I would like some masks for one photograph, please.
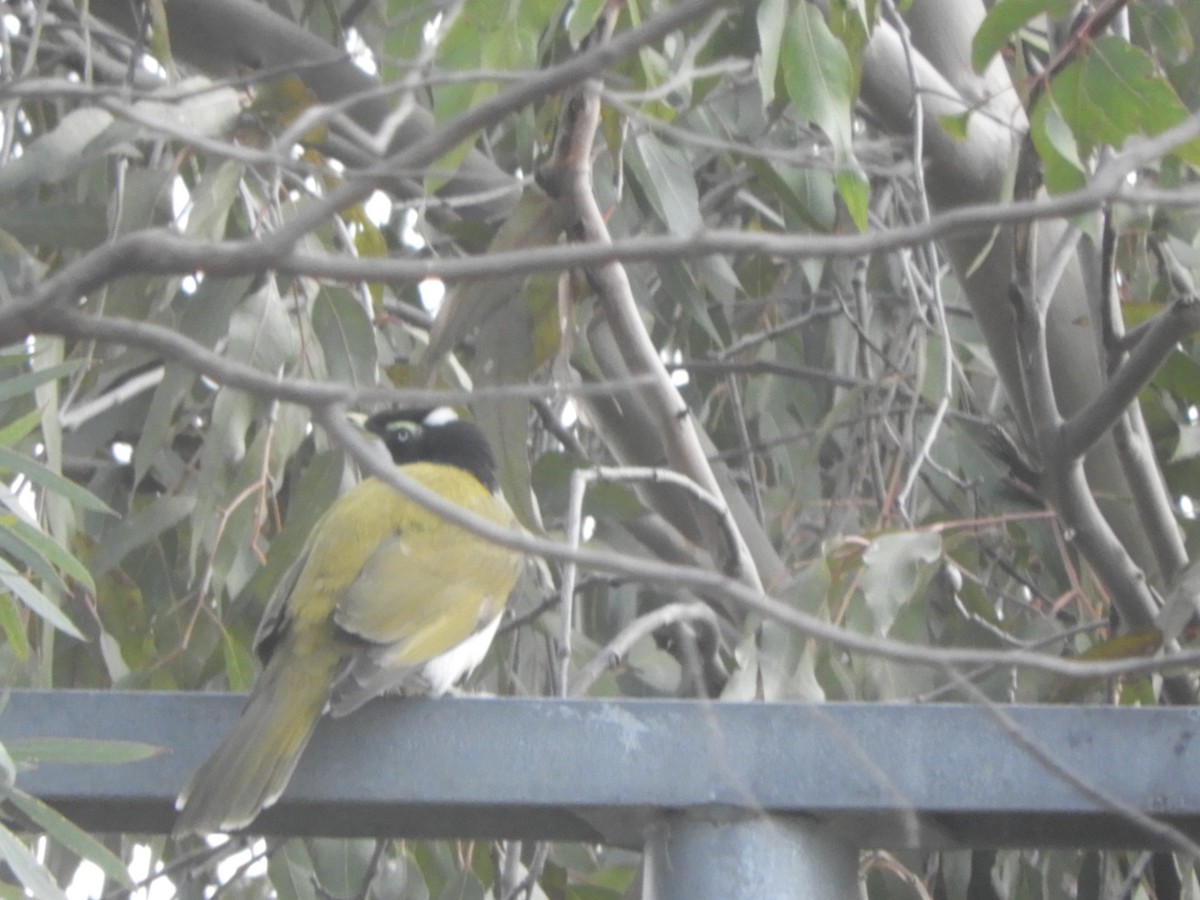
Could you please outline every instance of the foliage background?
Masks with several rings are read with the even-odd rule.
[[[248,644],[265,601],[319,513],[355,475],[355,464],[319,423],[339,408],[411,401],[393,389],[474,390],[470,410],[499,450],[506,492],[528,528],[565,540],[570,472],[591,465],[668,466],[724,498],[737,536],[733,543],[689,491],[606,483],[589,494],[590,544],[613,552],[618,573],[580,573],[566,684],[558,671],[560,563],[528,579],[478,685],[500,693],[887,701],[1191,703],[1186,677],[1068,680],[1007,664],[1008,649],[1112,661],[1191,643],[1188,550],[1198,538],[1190,498],[1200,492],[1194,297],[1199,9],[1193,4],[973,0],[762,0],[756,3],[360,0],[349,2],[149,0],[138,23],[122,1],[5,5],[0,148],[0,501],[0,669],[5,687],[246,690],[256,669]],[[530,896],[601,898],[636,894],[637,856],[603,848],[295,841],[251,850],[267,862],[243,868],[221,896],[505,896],[531,870]],[[1197,888],[1190,865],[1166,856],[1024,851],[864,856],[869,897],[1171,896]],[[51,837],[0,841],[12,884],[57,897],[88,858],[118,894],[144,878],[149,896],[195,895],[231,874],[216,863],[241,847],[176,846],[158,836],[83,836],[24,796],[13,760],[4,759],[9,797]],[[790,620],[641,577],[640,559],[717,569],[812,619]],[[967,671],[895,662],[885,639],[926,647],[995,649],[995,664]],[[604,75],[596,142],[573,114],[584,75]],[[626,51],[597,64],[580,43],[610,13]],[[817,639],[796,622],[812,621],[873,639],[876,652]],[[432,275],[450,288],[435,320],[421,295]],[[609,231],[623,265],[583,256]],[[599,218],[578,197],[581,182],[594,192]]]

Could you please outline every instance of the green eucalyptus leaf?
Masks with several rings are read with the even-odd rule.
[[[459,871],[450,877],[441,890],[436,896],[436,900],[487,900],[487,890],[483,883],[472,873],[468,871]]]
[[[887,635],[901,608],[912,599],[925,571],[941,558],[942,544],[940,533],[930,531],[906,531],[880,535],[872,540],[863,556],[862,590],[874,621],[874,632],[879,635]]]
[[[77,581],[87,590],[94,593],[95,588],[92,576],[85,566],[52,538],[37,528],[24,522],[0,517],[0,531],[6,530],[15,538],[26,546],[29,550],[54,567],[64,575]],[[26,555],[22,556],[27,561],[33,557]]]
[[[758,5],[756,20],[760,54],[757,71],[764,106],[769,106],[774,100],[783,40],[788,12],[788,0],[763,0]]]
[[[23,791],[14,791],[7,799],[50,837],[82,858],[90,861],[99,867],[107,877],[123,887],[132,888],[133,884],[126,867],[117,856],[102,843],[78,827],[51,807]]]
[[[66,895],[55,883],[52,877],[36,858],[30,849],[6,827],[0,822],[0,859],[30,895],[41,900],[67,900]]]
[[[6,377],[0,380],[0,402],[30,394],[37,388],[45,384],[70,375],[78,370],[79,364],[76,360],[57,364],[18,375]]]
[[[57,604],[25,577],[14,569],[8,561],[0,557],[0,582],[12,596],[18,599],[33,612],[62,632],[79,640],[85,640],[83,635]]]
[[[853,67],[845,47],[833,34],[820,11],[810,3],[794,3],[784,35],[782,63],[785,84],[792,103],[802,118],[820,127],[839,153],[849,153],[853,136],[852,113],[855,96]]]
[[[630,158],[631,170],[647,195],[667,230],[672,234],[691,235],[700,230],[703,224],[695,178],[688,155],[681,149],[663,141],[651,132],[645,131],[635,137],[631,148],[636,151]]]
[[[115,515],[112,509],[88,490],[52,471],[36,461],[13,451],[7,447],[0,445],[0,470],[5,470],[23,475],[31,482],[60,495],[68,501],[81,509]]]
[[[46,737],[41,737],[9,739],[4,743],[13,759],[20,764],[114,765],[144,761],[167,752],[163,747],[136,741]]]
[[[1043,173],[1047,189],[1052,193],[1065,193],[1081,189],[1086,185],[1086,173],[1075,138],[1057,106],[1053,96],[1048,93],[1042,96],[1034,110],[1031,120],[1031,137],[1043,165]]]
[[[1009,41],[1017,31],[1036,17],[1048,13],[1056,18],[1066,15],[1074,5],[1074,0],[1000,0],[991,7],[977,31],[973,40],[971,51],[972,66],[977,73],[982,73],[991,60]]]
[[[26,246],[57,248],[86,249],[100,244],[108,236],[106,210],[99,205],[72,203],[30,203],[0,206],[0,227]]]
[[[17,772],[15,762],[10,755],[6,746],[0,743],[0,794],[9,797],[16,782]]]
[[[271,854],[268,860],[268,873],[273,887],[281,900],[321,900],[331,895],[325,892],[318,893],[319,886],[311,857],[305,841],[293,840],[284,843],[278,852]]]
[[[246,692],[252,687],[257,669],[253,654],[245,644],[238,641],[227,631],[223,631],[221,645],[227,682],[231,691],[238,692]]]
[[[96,143],[115,120],[111,112],[94,107],[82,106],[69,111],[53,130],[44,133],[33,140],[20,157],[13,158],[0,168],[0,200],[8,201],[18,197],[30,197],[43,185],[58,184],[75,175],[107,149],[102,142]]]
[[[23,662],[29,659],[31,651],[24,621],[11,587],[5,582],[4,587],[8,590],[0,591],[0,630],[13,654],[17,660]],[[57,612],[57,608],[38,593],[34,587],[25,582],[29,589],[38,595],[40,600],[45,600],[46,605]],[[4,582],[4,578],[0,577],[0,582]]]
[[[344,288],[327,287],[318,294],[313,304],[312,325],[323,349],[327,372],[332,380],[357,386],[372,386],[376,380],[378,362],[375,331],[371,321],[359,300]]]
[[[123,517],[121,521],[105,531],[102,535],[91,564],[97,576],[104,574],[117,565],[131,552],[150,543],[191,514],[195,506],[195,498],[190,496],[163,496],[154,499],[136,511]]]

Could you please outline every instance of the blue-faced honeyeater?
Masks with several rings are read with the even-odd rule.
[[[480,663],[492,640],[521,566],[520,554],[479,538],[424,509],[377,478],[367,478],[338,498],[315,525],[300,556],[269,603],[253,644],[264,665],[236,726],[178,796],[175,835],[245,828],[282,794],[321,714],[343,716],[382,692],[442,695]],[[474,425],[421,412],[389,411],[367,418],[365,428],[382,439],[394,461],[406,475],[476,515],[501,525],[514,525],[513,513],[497,492],[494,460],[484,436]]]

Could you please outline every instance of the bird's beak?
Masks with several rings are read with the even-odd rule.
[[[368,417],[365,413],[351,411],[345,414],[347,419],[360,429],[365,431],[365,425]]]

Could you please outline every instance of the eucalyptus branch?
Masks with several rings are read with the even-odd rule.
[[[666,604],[634,619],[600,650],[577,672],[569,696],[582,697],[601,676],[616,665],[638,641],[669,625],[684,623],[700,623],[715,634],[719,632],[716,614],[709,605],[701,602],[679,602]]]
[[[1050,367],[1046,322],[1052,297],[1067,256],[1064,248],[1073,245],[1069,229],[1043,273],[1037,271],[1036,222],[1018,231],[1016,245],[1014,297],[1017,324],[1016,337],[1028,410],[1044,472],[1045,497],[1061,516],[1068,538],[1078,547],[1112,599],[1127,628],[1154,629],[1159,604],[1142,570],[1113,530],[1094,497],[1084,469],[1083,454],[1114,420],[1085,442],[1088,432],[1064,421],[1058,405]],[[1195,702],[1195,688],[1184,678],[1166,678],[1163,689],[1175,702]],[[1119,389],[1103,391],[1109,405],[1122,394]],[[1123,413],[1127,403],[1123,403],[1110,412],[1113,417]],[[1138,371],[1127,364],[1122,371]],[[1093,424],[1094,416],[1082,420]],[[1142,341],[1148,344],[1152,331]],[[1094,409],[1095,401],[1085,409]]]
[[[1111,596],[1127,626],[1137,629],[1153,627],[1157,604],[1143,573],[1105,519],[1087,483],[1081,451],[1073,453],[1057,402],[1050,366],[1046,324],[1053,289],[1057,282],[1053,259],[1049,271],[1038,277],[1035,223],[1017,233],[1015,261],[1014,305],[1016,320],[1016,338],[1028,411],[1042,465],[1046,498],[1061,516],[1070,539],[1078,546]]]
[[[1176,521],[1166,483],[1155,456],[1139,403],[1134,399],[1125,405],[1122,413],[1115,418],[1112,429],[1113,441],[1129,487],[1132,502],[1146,533],[1147,540],[1164,582],[1173,583],[1188,563],[1188,554],[1181,531]],[[1127,334],[1116,293],[1114,275],[1116,236],[1109,212],[1105,216],[1100,267],[1101,336],[1110,361],[1109,372],[1126,368],[1129,363],[1129,347],[1137,347],[1145,334],[1154,332],[1159,326],[1157,315],[1129,344],[1123,345]],[[1164,257],[1163,262],[1177,302],[1194,297],[1194,289],[1185,271],[1182,285],[1172,274],[1175,270]],[[1172,615],[1165,610],[1159,616],[1160,627],[1169,641],[1175,638],[1161,623]],[[1106,383],[1101,393],[1105,396],[1112,394],[1112,385]],[[1079,420],[1086,409],[1072,415],[1073,422]],[[1187,604],[1189,611],[1193,605],[1189,598]]]
[[[278,149],[266,151],[214,137],[218,132],[216,126],[223,126],[222,131],[232,130],[236,118],[240,111],[240,104],[235,91],[207,84],[207,90],[193,93],[209,97],[205,111],[213,115],[214,120],[202,133],[191,124],[179,120],[178,114],[194,115],[195,104],[179,109],[156,93],[148,93],[133,104],[107,95],[93,98],[94,103],[117,118],[138,126],[153,135],[177,140],[198,151],[218,158],[229,159],[249,165],[269,165],[311,171],[317,168],[306,162],[291,159]]]
[[[1164,581],[1169,584],[1176,582],[1188,565],[1188,552],[1182,532],[1176,520],[1170,494],[1162,471],[1155,456],[1152,442],[1139,404],[1135,399],[1115,421],[1112,431],[1114,443],[1128,482],[1133,502]],[[1113,359],[1123,366],[1128,363],[1128,351],[1115,349],[1126,335],[1124,322],[1116,296],[1113,270],[1116,236],[1107,216],[1101,271],[1104,309],[1109,312],[1107,333]],[[1177,636],[1162,624],[1171,614],[1167,608],[1174,602],[1169,596],[1158,619],[1165,636],[1172,641]],[[1195,293],[1188,288],[1180,300]],[[1157,327],[1157,321],[1152,320],[1147,331]],[[1135,348],[1142,338],[1140,334],[1132,344]],[[1193,609],[1193,601],[1189,599],[1186,607]]]
[[[939,280],[936,276],[936,252],[931,244],[922,245],[929,257],[931,274],[931,307],[941,342],[943,373],[942,393],[935,407],[933,417],[913,459],[903,485],[896,497],[896,506],[903,511],[907,510],[924,462],[928,459],[953,395],[953,347]],[[913,158],[918,161],[924,160],[925,116],[923,106],[923,90],[908,27],[890,0],[885,0],[884,11],[900,38],[912,92]],[[914,167],[913,175],[918,198],[920,222],[928,222],[932,216],[922,163]]]
[[[497,252],[484,256],[414,260],[381,258],[354,260],[332,255],[292,253],[273,262],[280,273],[341,280],[414,281],[437,277],[449,281],[535,274],[542,272],[620,262],[652,262],[671,259],[694,259],[717,254],[755,254],[779,259],[848,258],[881,253],[933,241],[992,232],[997,226],[1080,215],[1111,203],[1137,205],[1146,203],[1183,208],[1200,204],[1200,187],[1165,190],[1132,188],[1118,178],[1105,183],[1094,181],[1080,191],[1027,201],[971,204],[933,215],[927,222],[854,234],[790,234],[707,228],[690,235],[641,235],[604,242],[579,242],[528,250]],[[195,252],[188,272],[204,268],[202,252]],[[1118,166],[1113,170],[1126,174],[1137,166]],[[1163,154],[1174,144],[1163,142]]]
[[[1101,169],[1087,187],[1069,194],[1012,203],[984,203],[958,207],[919,224],[852,235],[793,235],[718,229],[705,230],[692,235],[648,235],[607,242],[589,242],[501,252],[467,258],[367,259],[295,252],[292,248],[307,229],[366,190],[357,188],[311,205],[315,214],[306,216],[301,228],[290,223],[279,232],[254,239],[203,242],[165,229],[147,229],[124,235],[67,264],[24,294],[18,294],[0,319],[0,344],[16,343],[25,335],[5,328],[5,321],[11,326],[14,307],[71,302],[120,277],[131,275],[185,275],[201,272],[225,277],[273,270],[281,274],[356,282],[484,279],[504,275],[520,275],[613,263],[695,258],[721,253],[758,254],[782,259],[843,258],[872,254],[970,233],[986,233],[1001,225],[1077,215],[1113,202],[1187,206],[1200,204],[1200,188],[1167,191],[1128,187],[1124,176],[1200,133],[1200,117],[1194,117],[1154,139],[1136,143]]]
[[[1154,318],[1101,393],[1063,425],[1063,450],[1073,455],[1082,455],[1115,423],[1176,348],[1181,337],[1200,329],[1200,303],[1194,295],[1180,296]]]
[[[152,323],[107,316],[94,316],[58,307],[22,310],[19,316],[9,308],[0,308],[0,334],[14,315],[27,333],[53,334],[78,340],[92,340],[149,350],[228,387],[252,393],[257,397],[315,408],[337,402],[348,406],[393,405],[420,407],[459,404],[495,398],[520,398],[535,399],[565,395],[606,394],[642,384],[646,379],[634,377],[623,383],[611,382],[587,384],[527,384],[480,386],[470,390],[364,387],[334,382],[295,378],[284,379],[219,354],[172,329]],[[133,392],[153,385],[135,379],[131,386],[114,391],[116,402],[123,402]],[[162,377],[160,369],[146,375],[149,382]],[[77,423],[83,415],[82,411],[75,413]],[[95,414],[90,407],[86,415]]]
[[[601,42],[559,64],[534,73],[528,78],[507,86],[495,95],[456,117],[427,137],[389,158],[385,163],[389,168],[418,169],[436,160],[478,132],[528,105],[602,73],[618,60],[642,47],[660,40],[689,22],[730,1],[728,0],[689,0],[648,18],[641,24],[608,41]]]
[[[1176,521],[1168,489],[1157,459],[1139,404],[1135,402],[1126,407],[1124,415],[1118,417],[1113,427],[1114,443],[1129,486],[1131,497],[1164,581],[1170,584],[1188,563],[1188,553],[1179,525]]]
[[[1060,515],[1067,530],[1067,536],[1080,550],[1112,598],[1127,627],[1137,630],[1154,628],[1158,603],[1145,575],[1118,538],[1100,510],[1086,477],[1081,459],[1067,460],[1064,452],[1055,459],[1051,443],[1052,456],[1047,466],[1046,481],[1051,502]]]
[[[287,274],[301,274],[282,265],[302,237],[338,211],[364,199],[378,186],[399,174],[420,171],[463,141],[515,111],[600,72],[625,55],[659,39],[691,20],[718,6],[723,0],[691,0],[650,18],[640,26],[520,82],[511,85],[363,173],[359,173],[323,197],[306,204],[278,230],[259,238],[218,242],[199,242],[161,230],[147,230],[130,234],[89,253],[42,282],[27,298],[30,303],[69,303],[119,276],[131,274],[188,274],[199,271],[221,275],[245,274],[274,268]],[[345,280],[377,280],[365,270]],[[0,328],[0,343],[16,342]]]
[[[809,614],[711,569],[673,564],[584,547],[577,548],[482,519],[418,483],[375,451],[360,431],[347,421],[336,403],[314,410],[319,424],[355,460],[366,474],[379,478],[426,509],[473,534],[513,550],[561,562],[572,561],[582,567],[676,589],[682,588],[724,597],[730,604],[755,612],[805,636],[851,652],[859,652],[903,663],[936,668],[987,665],[1026,668],[1071,678],[1103,678],[1159,672],[1166,668],[1185,667],[1200,664],[1200,650],[1181,653],[1165,658],[1095,661],[1065,658],[1021,649],[996,651],[961,648],[935,648],[849,631]]]
[[[568,544],[573,549],[579,548],[582,537],[583,517],[582,510],[587,488],[595,482],[648,482],[654,484],[670,484],[684,491],[714,512],[730,545],[736,548],[738,535],[729,510],[722,497],[707,491],[685,476],[672,470],[646,467],[596,467],[589,469],[579,469],[572,472],[566,527]],[[568,682],[573,635],[574,599],[578,568],[574,561],[567,561],[563,567],[560,601],[561,633],[559,647],[559,674],[558,687],[560,696],[583,694],[603,671],[603,665],[580,684],[570,687]],[[710,611],[712,626],[716,628],[715,615]],[[662,621],[655,628],[668,622]]]
[[[652,376],[652,381],[641,394],[656,421],[669,464],[715,497],[722,493],[699,439],[688,407],[676,388],[645,327],[624,266],[614,261],[590,268],[589,275],[608,323],[612,328],[625,361],[632,373]],[[593,192],[591,154],[600,112],[600,86],[597,80],[584,81],[579,92],[568,100],[559,141],[566,148],[557,155],[565,162],[565,193],[575,212],[583,238],[592,243],[609,244],[613,241]],[[714,560],[753,587],[762,587],[745,541],[735,529],[732,548],[706,517],[700,517],[699,526]],[[608,30],[614,26],[620,3],[610,0],[605,13]],[[599,32],[596,36],[602,45],[608,41],[608,35]]]

